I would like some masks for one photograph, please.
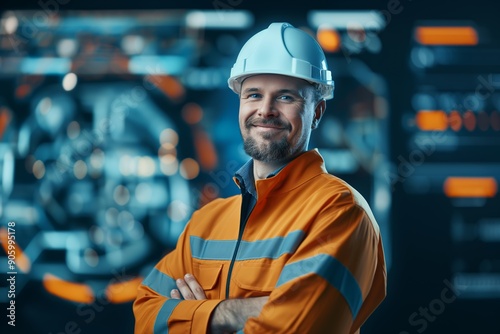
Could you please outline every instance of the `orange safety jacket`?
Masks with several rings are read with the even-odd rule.
[[[386,272],[383,248],[379,228],[367,203],[359,193],[345,182],[327,172],[321,155],[314,149],[295,158],[275,176],[256,181],[257,202],[247,221],[243,231],[239,231],[242,195],[212,201],[194,213],[178,241],[176,248],[162,259],[140,285],[134,307],[136,333],[207,333],[212,312],[223,299],[270,296],[259,316],[249,318],[241,333],[359,333],[359,328],[386,296]],[[183,277],[187,273],[193,274],[205,291],[207,300],[184,300],[170,299],[170,291],[176,287],[175,279]]]

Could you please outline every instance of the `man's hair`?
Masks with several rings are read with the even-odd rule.
[[[324,92],[322,90],[322,85],[320,85],[315,83],[313,84],[312,85],[313,88],[312,93],[312,99],[315,104],[324,99],[323,96],[324,96]]]

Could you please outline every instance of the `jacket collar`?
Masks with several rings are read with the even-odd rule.
[[[313,149],[303,153],[290,162],[273,176],[263,179],[255,181],[255,188],[258,200],[267,197],[272,192],[272,196],[278,195],[289,191],[299,186],[314,177],[320,174],[327,173],[324,163],[324,160],[317,149]],[[247,181],[247,180],[241,178],[241,168],[233,179],[240,189],[243,185],[240,183]],[[244,166],[248,167],[253,166],[253,164],[246,163]],[[251,170],[253,180],[253,170]]]

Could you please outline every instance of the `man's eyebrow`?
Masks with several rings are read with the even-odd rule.
[[[302,95],[299,90],[293,89],[282,89],[277,92],[280,94],[285,94],[285,93],[294,95],[298,96],[302,96]]]
[[[256,92],[260,91],[260,89],[256,87],[249,87],[251,88],[247,88],[242,91],[242,93],[245,93]]]
[[[277,91],[276,90],[275,94],[291,94],[297,96],[303,97],[299,90],[291,89],[281,89]],[[260,88],[256,87],[251,87],[244,89],[241,94],[245,94],[255,92],[260,92],[261,90]]]

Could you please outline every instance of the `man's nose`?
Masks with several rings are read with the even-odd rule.
[[[276,103],[275,99],[271,97],[264,97],[261,102],[261,103],[258,114],[262,117],[265,118],[272,117],[276,117],[278,114],[275,103]]]

